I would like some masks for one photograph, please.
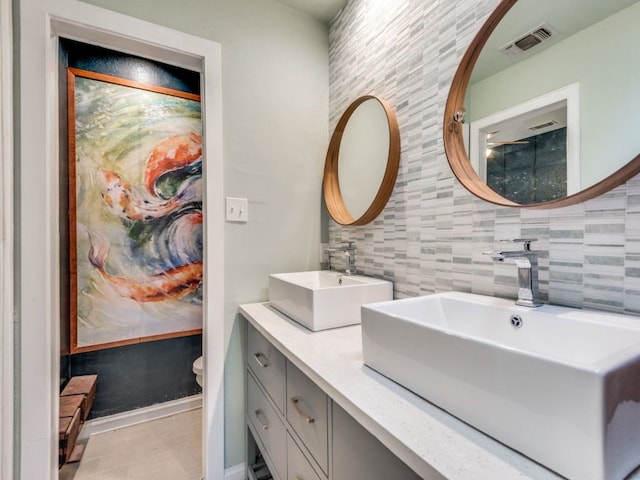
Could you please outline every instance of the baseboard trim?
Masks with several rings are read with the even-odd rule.
[[[85,422],[79,437],[80,440],[86,440],[92,435],[106,432],[169,416],[185,412],[199,408],[202,408],[203,396],[202,394],[195,395],[176,400],[170,401],[117,414],[92,420]]]
[[[225,480],[246,480],[246,464],[242,463],[226,469],[224,477]]]

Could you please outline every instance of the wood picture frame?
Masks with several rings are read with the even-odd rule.
[[[202,238],[202,120],[199,95],[94,72],[68,67],[67,71],[70,295],[70,353],[79,353],[162,339],[202,334],[203,311],[202,306],[203,251]]]

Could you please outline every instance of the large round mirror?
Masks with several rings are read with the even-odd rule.
[[[445,150],[454,174],[470,192],[486,200],[500,205],[550,208],[578,203],[606,192],[640,172],[640,137],[637,133],[640,117],[640,49],[636,48],[635,32],[640,24],[640,1],[633,0],[503,0],[482,27],[465,54],[454,78],[445,111],[444,134]]]
[[[374,220],[385,206],[392,192],[397,175],[400,152],[399,130],[393,109],[383,100],[370,94],[357,99],[348,107],[338,122],[331,139],[325,163],[323,188],[326,206],[331,216],[337,223],[344,225],[364,225]]]

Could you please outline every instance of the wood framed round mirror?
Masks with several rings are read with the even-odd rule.
[[[369,224],[378,216],[388,202],[396,181],[400,156],[400,142],[398,125],[394,112],[387,102],[380,98],[372,95],[365,95],[355,100],[346,110],[338,121],[329,144],[324,170],[323,189],[325,202],[330,215],[338,224],[355,226]]]
[[[603,194],[640,173],[640,137],[632,132],[640,120],[640,98],[637,94],[637,86],[640,82],[640,69],[629,68],[640,63],[640,51],[621,45],[632,45],[634,27],[640,19],[640,2],[636,0],[567,0],[563,2],[552,0],[502,0],[483,25],[465,53],[453,79],[444,113],[444,147],[452,171],[463,186],[477,197],[497,205],[530,208],[554,208],[576,204]],[[529,133],[530,137],[507,137],[497,141],[497,135],[511,127],[516,116],[509,117],[510,109],[525,117],[530,114],[530,129],[547,124],[534,115],[543,111],[543,97],[551,96],[550,105],[559,99],[553,96],[570,87],[577,93],[567,94],[565,122],[565,131],[558,145],[565,150],[565,164],[543,180],[536,178],[537,167],[525,166],[533,172],[529,178],[517,177],[515,183],[526,184],[534,193],[520,196],[501,187],[489,171],[494,145],[506,146],[499,154],[503,184],[512,181],[503,152],[518,150],[514,145],[532,143],[543,137]],[[563,176],[565,191],[537,197],[535,182],[540,183],[540,190]],[[506,119],[503,123],[490,123],[494,115]],[[541,154],[543,164],[548,160]]]

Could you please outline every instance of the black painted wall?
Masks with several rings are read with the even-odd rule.
[[[200,393],[201,389],[196,382],[192,369],[192,362],[202,354],[202,335],[190,336],[124,346],[115,348],[71,355],[71,375],[98,374],[98,379],[95,402],[90,415],[90,419],[119,413]]]
[[[96,398],[90,418],[102,417],[193,395],[202,392],[192,371],[192,362],[202,354],[202,335],[198,335],[148,342],[73,355],[69,355],[70,335],[69,306],[68,219],[63,217],[60,226],[61,256],[61,364],[60,379],[62,388],[70,376],[98,374]],[[200,74],[125,54],[69,40],[62,39],[60,43],[60,123],[61,127],[60,136],[60,203],[62,213],[68,209],[68,177],[66,117],[66,66],[133,79],[132,71],[143,68],[150,83],[191,93],[200,94]]]
[[[154,85],[173,89],[189,93],[200,94],[200,74],[196,72],[111,50],[66,39],[61,39],[61,48],[66,52],[67,60],[67,66],[138,81],[140,72],[144,72],[145,82]]]

